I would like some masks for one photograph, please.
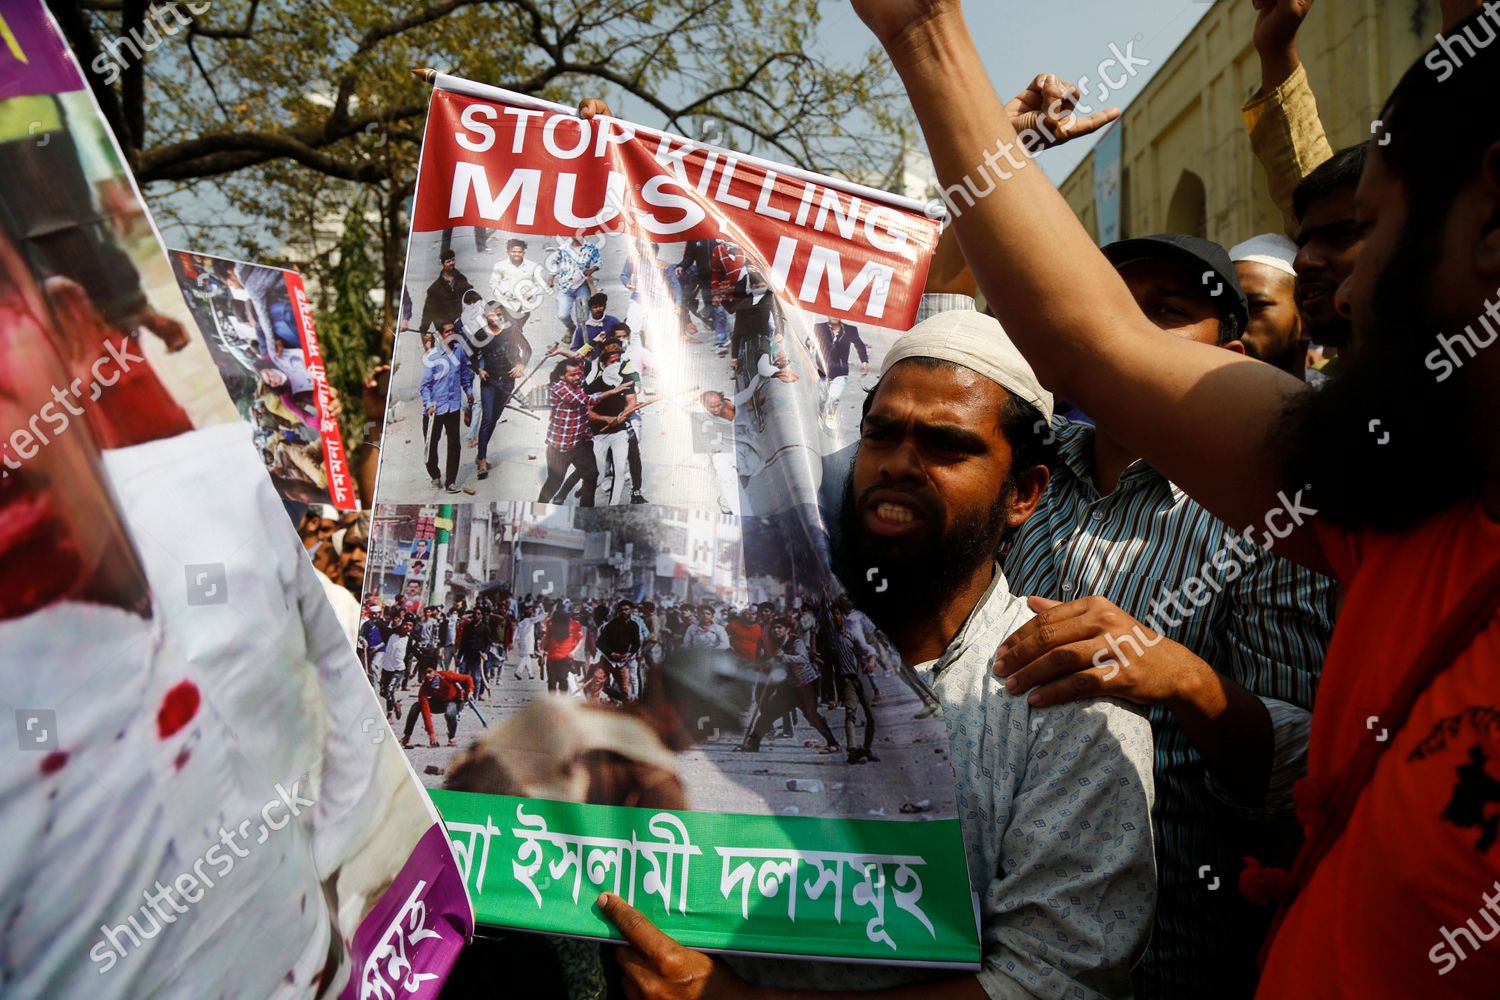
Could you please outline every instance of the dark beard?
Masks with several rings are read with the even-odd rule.
[[[1480,489],[1487,450],[1483,428],[1465,417],[1459,387],[1462,371],[1441,382],[1424,361],[1438,348],[1438,333],[1463,333],[1437,330],[1428,307],[1429,278],[1441,257],[1438,240],[1451,206],[1427,207],[1414,200],[1400,248],[1378,281],[1371,322],[1341,355],[1336,374],[1322,390],[1304,392],[1289,406],[1271,434],[1271,448],[1282,457],[1282,480],[1287,490],[1309,489],[1311,504],[1327,522],[1345,530],[1405,531]],[[1423,468],[1433,470],[1431,475],[1413,475]]]
[[[986,562],[993,561],[1006,530],[1005,520],[1014,496],[1014,485],[1007,480],[997,501],[986,510],[963,512],[950,523],[936,524],[938,537],[935,545],[909,555],[878,551],[879,541],[869,541],[854,498],[852,466],[842,493],[833,554],[835,571],[857,607],[865,611],[882,631],[888,632],[916,619],[929,617],[946,605]],[[871,568],[879,570],[870,578]]]

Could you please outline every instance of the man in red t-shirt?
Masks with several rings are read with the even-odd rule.
[[[419,712],[424,723],[431,748],[438,745],[432,718],[432,708],[444,712],[447,726],[448,746],[455,746],[458,717],[463,705],[474,693],[474,681],[468,674],[436,669],[426,662],[418,666],[419,689],[418,698],[408,711],[401,745],[407,749]]]
[[[922,126],[964,255],[994,312],[1045,384],[1252,542],[1339,578],[1347,593],[1317,696],[1297,812],[1314,843],[1329,828],[1338,834],[1301,886],[1268,948],[1259,989],[1262,996],[1490,995],[1500,973],[1500,618],[1476,615],[1459,652],[1417,683],[1404,725],[1393,715],[1402,683],[1441,626],[1500,558],[1500,115],[1474,112],[1454,95],[1494,93],[1500,85],[1500,44],[1494,44],[1497,14],[1486,8],[1453,29],[1408,72],[1378,115],[1345,244],[1359,249],[1352,273],[1333,297],[1354,332],[1337,377],[1320,392],[1267,365],[1173,337],[1155,328],[1063,199],[1024,153],[1097,116],[1069,120],[1041,102],[1029,126],[997,100],[955,0],[854,0],[855,8],[888,50]],[[1115,640],[1110,617],[1088,600],[1034,604],[1048,640],[1033,663],[1076,696],[1118,693],[1124,671],[1091,666],[1093,653]],[[1367,781],[1342,777],[1372,744],[1383,751]],[[1342,786],[1355,802],[1340,833],[1332,791]]]
[[[763,630],[750,611],[746,610],[734,613],[727,624],[726,629],[732,652],[747,660],[755,661],[758,657]]]

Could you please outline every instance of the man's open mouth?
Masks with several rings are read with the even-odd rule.
[[[1333,286],[1322,283],[1309,283],[1299,289],[1297,297],[1299,306],[1304,309],[1310,306],[1321,306],[1330,301],[1335,290]]]
[[[916,515],[911,509],[902,505],[887,502],[879,504],[876,510],[877,516],[883,520],[898,523],[905,523],[917,520]]]
[[[873,534],[885,537],[900,537],[922,530],[929,518],[922,506],[913,500],[899,495],[877,493],[867,498],[863,505],[865,526]]]

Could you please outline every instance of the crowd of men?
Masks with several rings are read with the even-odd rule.
[[[906,86],[953,220],[934,261],[919,324],[888,350],[828,513],[839,574],[858,605],[935,692],[947,725],[985,957],[976,974],[710,956],[675,945],[626,902],[607,893],[598,904],[630,944],[619,964],[627,996],[892,996],[1390,996],[1487,994],[1500,971],[1492,887],[1498,889],[1495,702],[1500,643],[1500,490],[1493,429],[1500,424],[1500,253],[1500,119],[1465,112],[1461,95],[1490,93],[1500,76],[1500,14],[1474,0],[1444,1],[1445,32],[1382,107],[1369,144],[1332,150],[1294,41],[1312,3],[1268,0],[1253,3],[1263,86],[1244,107],[1245,126],[1291,235],[1242,233],[1231,250],[1191,234],[1163,233],[1098,247],[1040,170],[993,171],[1000,149],[1032,155],[1113,121],[1118,111],[1074,114],[1078,90],[1044,74],[1007,106],[996,97],[954,0],[854,0]],[[1310,345],[1328,362],[1308,375]]]
[[[617,598],[517,597],[501,588],[489,596],[414,609],[400,601],[367,606],[359,634],[359,652],[394,724],[401,721],[405,695],[417,683],[417,700],[407,709],[404,739],[409,742],[419,716],[424,719],[431,745],[438,746],[430,715],[434,711],[447,715],[449,745],[454,745],[459,710],[469,698],[484,704],[504,683],[507,670],[518,681],[544,680],[547,691],[616,707],[638,702],[660,666],[677,650],[726,651],[743,663],[752,678],[750,701],[743,713],[742,752],[758,752],[764,739],[792,739],[797,713],[824,740],[818,754],[845,752],[848,764],[879,761],[871,749],[877,730],[874,707],[883,701],[882,681],[910,689],[920,704],[916,719],[940,714],[934,691],[879,638],[874,623],[845,597],[824,601],[801,596],[738,606],[723,603]],[[835,736],[829,718],[843,722],[844,747]]]
[[[446,242],[439,255],[439,273],[426,290],[416,329],[422,333],[424,369],[420,385],[427,472],[434,488],[460,494],[460,456],[465,433],[475,450],[477,479],[489,477],[489,445],[500,419],[548,358],[556,358],[547,379],[546,474],[538,499],[552,503],[574,498],[580,506],[645,502],[639,411],[654,401],[643,392],[643,379],[657,368],[646,339],[668,336],[696,344],[707,330],[721,358],[748,339],[741,328],[769,325],[760,315],[771,308],[764,285],[751,289],[746,282],[743,253],[722,239],[686,242],[680,261],[665,260],[658,243],[633,243],[618,280],[627,295],[623,319],[615,313],[599,276],[603,258],[597,241],[574,236],[550,248],[541,262],[531,257],[528,241],[511,237],[483,292],[458,267],[457,254]],[[535,369],[526,324],[540,309],[557,330],[542,335],[548,346]],[[738,302],[745,305],[744,316],[730,323]],[[488,252],[488,238],[475,244]]]
[[[762,271],[750,265],[737,245],[719,238],[685,242],[680,260],[667,260],[657,242],[633,242],[618,281],[628,296],[622,319],[597,275],[603,262],[598,244],[576,237],[560,242],[541,263],[529,256],[528,242],[512,237],[492,273],[486,298],[458,268],[454,250],[442,249],[439,274],[427,289],[417,329],[422,332],[424,370],[420,386],[427,471],[434,488],[460,494],[460,456],[465,432],[476,449],[477,479],[489,477],[489,444],[502,415],[550,358],[554,359],[546,378],[545,474],[537,495],[538,502],[573,502],[580,506],[646,504],[640,411],[660,400],[645,393],[645,381],[659,366],[646,341],[669,336],[686,343],[708,342],[727,363],[737,399],[752,400],[770,373],[788,371],[784,317]],[[850,375],[850,353],[858,354],[862,374],[869,374],[869,349],[856,326],[831,318],[816,325],[805,346],[819,376],[820,412],[832,421]],[[532,369],[533,347],[524,332],[529,318],[550,301],[557,334]],[[743,427],[735,432],[738,449],[745,449]],[[731,398],[714,390],[705,397]]]

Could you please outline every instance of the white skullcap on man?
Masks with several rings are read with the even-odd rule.
[[[1268,233],[1254,237],[1231,248],[1229,252],[1232,263],[1249,262],[1263,264],[1290,275],[1295,276],[1294,260],[1298,252],[1298,247],[1290,238],[1278,233]]]
[[[940,313],[922,322],[897,339],[885,356],[881,369],[882,378],[898,362],[912,358],[933,358],[951,362],[969,369],[999,385],[1013,396],[1035,407],[1050,424],[1053,414],[1053,395],[1043,388],[1029,364],[1009,339],[999,322],[989,315],[975,311],[956,310]]]

